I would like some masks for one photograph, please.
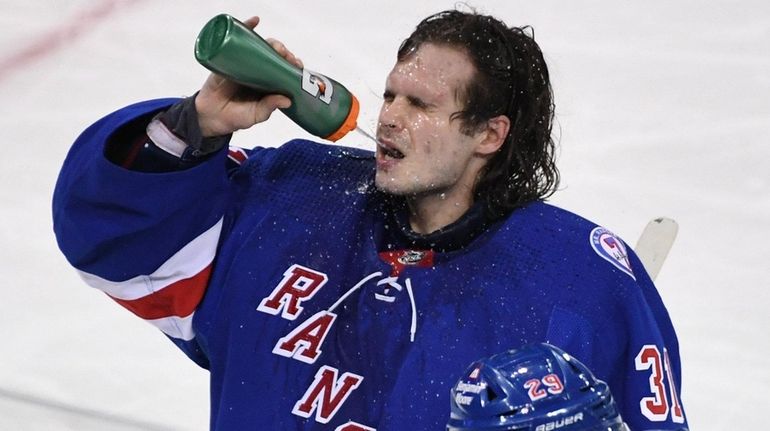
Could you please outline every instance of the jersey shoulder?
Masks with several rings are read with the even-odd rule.
[[[256,211],[277,211],[314,226],[332,223],[336,226],[361,216],[373,197],[378,195],[374,187],[375,162],[373,153],[365,150],[315,142],[301,139],[295,139],[273,148],[256,148],[249,151],[248,157],[234,173],[233,178],[241,204],[259,207]],[[335,214],[331,220],[321,214]]]
[[[374,176],[374,154],[370,151],[354,148],[328,144],[324,144],[302,139],[293,139],[276,148],[257,148],[251,151],[247,160],[243,165],[248,175],[263,178],[271,183],[301,181],[313,181],[329,184],[339,184]]]
[[[608,277],[612,279],[636,281],[636,271],[643,270],[635,260],[632,249],[617,235],[608,229],[594,222],[567,210],[542,202],[535,202],[513,212],[500,227],[497,240],[506,248],[513,248],[518,255],[523,252],[539,254],[547,261],[558,261],[560,267],[566,266],[586,273],[590,272],[595,277]]]

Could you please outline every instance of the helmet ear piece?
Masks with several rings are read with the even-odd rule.
[[[583,431],[619,429],[623,423],[608,386],[602,381],[597,379],[586,366],[557,347],[544,343],[540,343],[505,352],[474,362],[451,390],[451,412],[447,430],[466,430],[528,430],[559,429],[563,431]]]

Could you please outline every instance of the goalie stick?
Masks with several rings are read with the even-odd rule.
[[[670,218],[662,217],[651,220],[646,226],[635,245],[634,250],[642,262],[651,279],[655,280],[676,238],[678,230],[678,225],[676,221]]]

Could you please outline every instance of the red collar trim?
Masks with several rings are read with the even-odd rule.
[[[398,276],[407,266],[413,266],[427,268],[432,267],[434,263],[434,256],[435,254],[433,250],[396,250],[394,251],[390,251],[380,252],[379,255],[382,260],[390,265],[392,269],[391,276]]]

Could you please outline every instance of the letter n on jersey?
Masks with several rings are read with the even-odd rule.
[[[362,381],[364,377],[346,371],[338,379],[338,369],[328,366],[322,366],[316,373],[314,381],[302,397],[293,408],[292,413],[301,417],[309,418],[315,410],[315,421],[322,423],[328,423],[342,406],[353,390],[357,388]]]

